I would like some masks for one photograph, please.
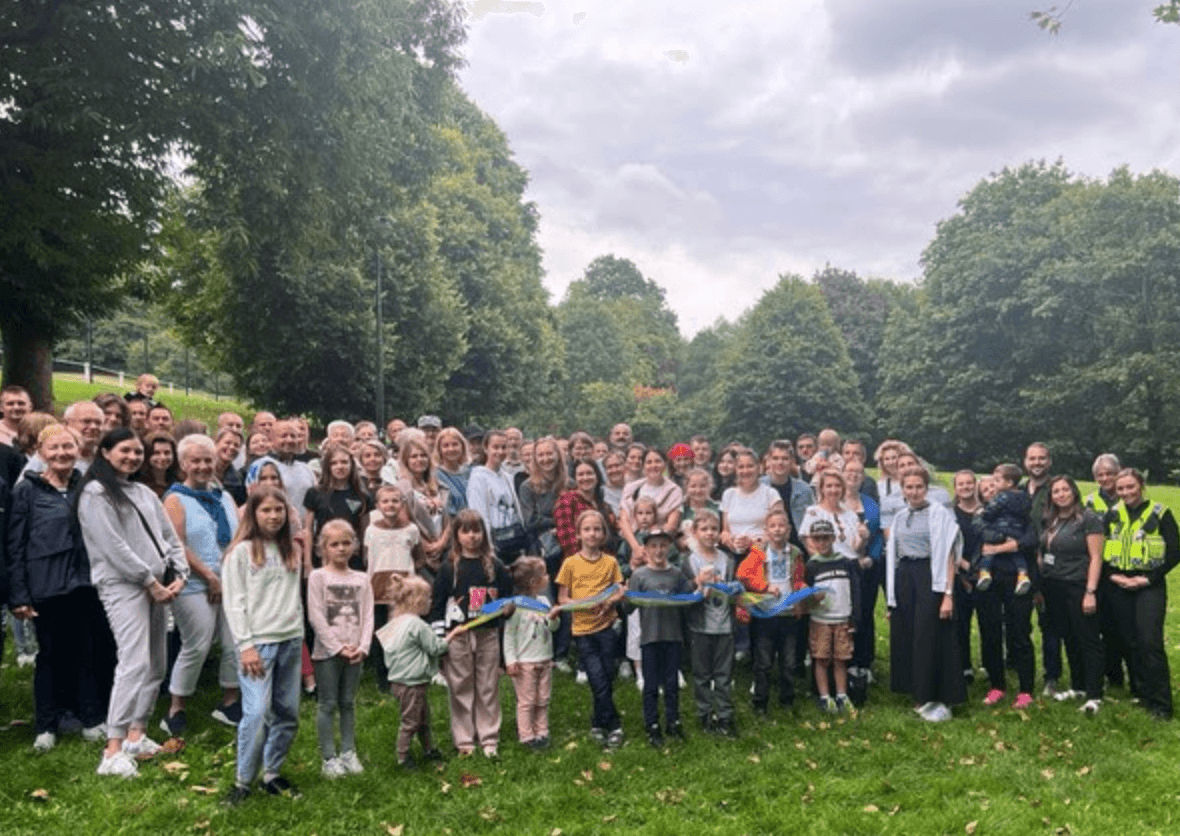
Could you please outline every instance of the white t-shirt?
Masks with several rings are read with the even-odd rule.
[[[730,533],[735,537],[744,535],[753,538],[763,537],[764,533],[766,518],[771,509],[777,504],[781,504],[781,497],[776,490],[759,482],[755,489],[747,494],[736,486],[726,489],[722,497],[720,508],[725,517]]]
[[[412,550],[420,541],[420,533],[416,525],[412,524],[400,528],[386,529],[370,524],[365,530],[364,545],[368,555],[367,569],[370,577],[377,572],[391,571],[413,573],[414,569]]]
[[[834,546],[834,550],[838,553],[854,560],[860,558],[856,548],[859,546],[858,529],[859,520],[855,512],[846,509],[834,514],[817,504],[808,507],[799,529],[800,536],[808,536],[812,522],[821,519],[825,519],[831,523],[835,531],[836,536]]]

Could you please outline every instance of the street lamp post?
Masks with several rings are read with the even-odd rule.
[[[376,386],[376,423],[380,431],[385,426],[384,415],[384,369],[383,344],[382,278],[380,244],[375,248],[376,260],[376,368],[377,373]]]

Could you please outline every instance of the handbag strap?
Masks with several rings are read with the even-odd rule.
[[[140,520],[143,527],[153,543],[159,555],[165,564],[166,567],[171,565],[162,549],[142,512],[135,503],[131,501],[132,506]]]

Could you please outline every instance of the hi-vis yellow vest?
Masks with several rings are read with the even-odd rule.
[[[1099,491],[1094,491],[1086,496],[1083,504],[1092,510],[1101,517],[1109,510],[1109,507]]]
[[[1159,531],[1161,517],[1167,509],[1160,503],[1147,503],[1137,519],[1131,520],[1124,503],[1120,501],[1113,510],[1117,517],[1111,526],[1104,547],[1103,560],[1118,570],[1146,572],[1163,565],[1165,553],[1165,542]]]

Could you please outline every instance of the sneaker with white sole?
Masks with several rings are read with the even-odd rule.
[[[161,751],[162,747],[145,734],[135,741],[129,739],[125,739],[122,745],[122,751],[133,758],[148,758],[153,757]]]
[[[348,774],[347,771],[339,758],[335,757],[322,760],[321,775],[325,778],[331,780],[343,777]]]
[[[1078,710],[1088,715],[1095,715],[1099,712],[1101,705],[1101,700],[1097,699],[1089,699]]]
[[[83,728],[81,736],[86,742],[97,742],[107,740],[107,729],[105,723],[100,723],[94,726]]]
[[[364,772],[364,768],[355,750],[350,750],[341,754],[338,759],[342,766],[348,774],[360,774]]]
[[[554,665],[554,669],[559,673],[568,674],[572,673],[572,669],[568,661],[569,660],[563,659],[559,659]]]
[[[241,702],[238,700],[230,703],[224,703],[220,705],[211,712],[211,717],[215,720],[225,725],[235,727],[240,723],[242,716]]]
[[[644,679],[642,675],[638,675],[635,681],[637,690],[642,694],[644,687]]]
[[[575,679],[575,683],[579,685],[584,685],[588,684],[588,677],[585,671],[579,670],[576,675]]]
[[[629,662],[625,662],[619,667],[618,678],[622,681],[630,681],[634,676],[634,672]]]
[[[35,665],[36,661],[36,654],[19,654],[17,657],[17,663],[19,667],[29,667]]]
[[[1060,690],[1053,694],[1053,699],[1060,702],[1063,702],[1084,697],[1084,692],[1068,689]]]
[[[98,775],[111,776],[126,778],[135,778],[138,774],[138,768],[132,756],[121,749],[112,755],[104,754],[96,771]]]
[[[32,746],[36,752],[46,752],[54,748],[56,741],[56,736],[53,732],[47,731],[37,735]]]
[[[681,690],[688,686],[682,672],[678,672],[678,686]]]

